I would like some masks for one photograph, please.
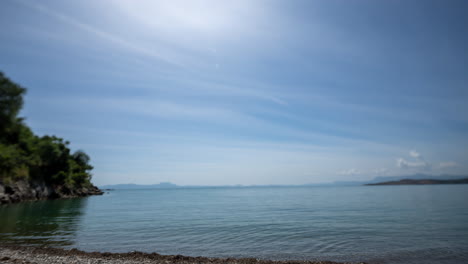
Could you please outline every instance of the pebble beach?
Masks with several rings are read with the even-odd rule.
[[[64,249],[4,245],[0,245],[0,263],[5,263],[44,264],[63,264],[61,263],[74,264],[82,263],[91,264],[133,264],[142,263],[179,264],[256,264],[346,264],[337,262],[325,261],[279,261],[261,260],[253,258],[243,258],[239,259],[233,258],[218,258],[192,257],[177,255],[162,255],[155,253],[129,252],[130,253],[116,253],[86,252],[75,249],[68,250]]]

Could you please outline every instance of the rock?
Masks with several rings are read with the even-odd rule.
[[[14,203],[28,200],[51,199],[63,198],[82,197],[92,195],[101,195],[104,193],[95,186],[75,188],[70,188],[64,185],[59,185],[55,186],[46,184],[43,182],[30,182],[23,180],[19,180],[19,181],[9,184],[0,183],[0,204]]]
[[[10,203],[10,200],[8,195],[4,194],[0,194],[0,204],[5,204]]]

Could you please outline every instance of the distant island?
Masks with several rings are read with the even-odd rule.
[[[415,184],[461,184],[468,179],[468,175],[440,175],[418,174],[412,174],[414,175],[394,176],[379,176],[367,181],[338,181],[327,183],[315,183],[296,185],[281,184],[271,185],[239,185],[241,184],[233,185],[179,185],[168,182],[163,182],[156,184],[135,184],[131,183],[125,184],[101,185],[100,188],[104,190],[124,190],[147,189],[165,189],[188,188],[256,188],[289,187],[326,187],[349,186],[378,185],[392,185]]]
[[[28,200],[74,197],[103,194],[100,190],[91,183],[91,171],[93,167],[89,164],[90,158],[85,152],[79,150],[72,153],[69,147],[69,142],[55,136],[37,136],[24,122],[24,118],[18,116],[23,104],[23,96],[26,92],[26,89],[13,82],[0,71],[0,205]]]
[[[468,184],[468,177],[463,179],[439,180],[440,179],[404,179],[397,181],[391,181],[376,183],[374,183],[364,184],[368,186],[385,185],[424,185],[445,184]]]

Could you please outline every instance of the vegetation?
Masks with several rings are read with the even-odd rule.
[[[40,137],[34,134],[30,128],[24,123],[24,119],[18,116],[23,104],[23,96],[26,92],[26,89],[8,79],[4,74],[0,72],[0,182],[7,183],[21,179],[32,181],[37,181],[55,185],[65,185],[71,188],[90,186],[91,174],[92,167],[89,163],[90,159],[88,155],[82,151],[77,151],[72,153],[68,146],[69,142],[54,136],[44,136]]]

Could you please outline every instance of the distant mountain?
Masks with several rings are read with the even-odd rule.
[[[444,184],[468,184],[468,178],[464,178],[464,179],[441,180],[431,179],[416,179],[418,180],[412,179],[404,179],[397,181],[392,181],[376,183],[366,184],[367,185],[423,185]]]
[[[169,182],[162,182],[158,184],[147,185],[127,184],[106,185],[100,186],[101,189],[163,189],[176,188],[181,187],[177,185]]]
[[[370,184],[385,182],[399,181],[404,179],[413,180],[456,180],[461,179],[468,178],[468,175],[435,175],[423,174],[419,173],[419,174],[408,175],[398,176],[378,176],[371,180],[367,181],[337,181],[331,184],[337,186],[356,186]]]
[[[456,180],[461,179],[468,178],[468,175],[439,175],[417,174],[412,175],[398,176],[378,176],[371,180],[367,181],[337,181],[329,183],[320,183],[297,185],[231,185],[209,186],[181,186],[168,182],[162,182],[158,184],[146,185],[128,184],[124,184],[108,185],[100,186],[101,189],[162,189],[185,188],[214,188],[218,187],[229,188],[248,188],[257,187],[255,188],[264,187],[283,187],[306,186],[324,187],[329,186],[329,187],[336,186],[358,186],[377,183],[386,182],[398,181],[406,179],[411,180]]]
[[[419,180],[430,179],[451,180],[459,179],[468,178],[468,175],[433,175],[423,174],[418,174],[409,175],[401,176],[380,176],[375,178],[371,181],[368,183],[374,183],[392,181],[397,181],[405,179]]]

